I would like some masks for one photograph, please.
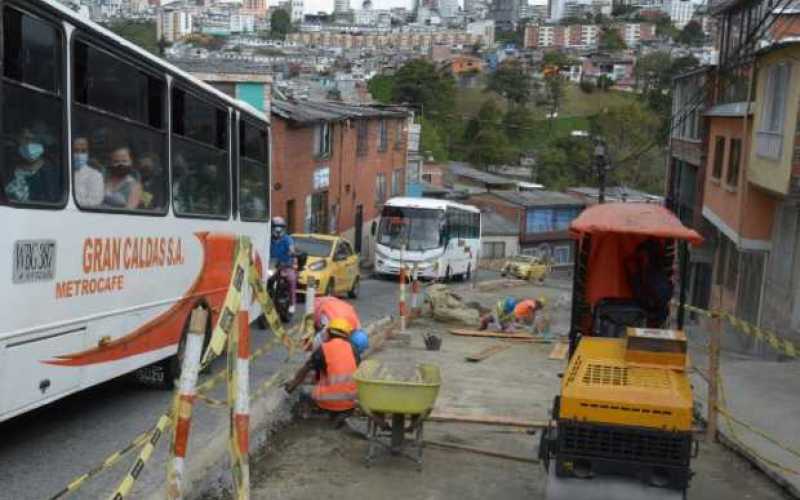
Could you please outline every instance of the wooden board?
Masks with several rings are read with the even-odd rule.
[[[434,411],[426,420],[437,422],[467,423],[489,425],[517,427],[532,428],[540,428],[547,426],[547,421],[535,420],[522,420],[509,417],[488,415],[484,416],[476,415],[462,415],[451,413],[445,409]]]
[[[568,351],[568,344],[560,342],[553,346],[552,350],[547,359],[556,360],[561,360],[565,359]]]
[[[530,335],[522,335],[514,333],[510,333],[490,332],[478,330],[450,330],[450,334],[466,337],[479,337],[491,339],[495,339],[512,340],[520,342],[534,342],[542,344],[549,344],[554,341],[537,338]]]
[[[484,349],[474,354],[468,355],[465,359],[472,362],[479,362],[495,354],[504,351],[512,346],[509,344],[495,344]]]

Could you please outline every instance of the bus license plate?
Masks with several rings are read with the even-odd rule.
[[[56,244],[55,240],[20,240],[15,242],[14,250],[12,283],[23,283],[54,280],[55,274]]]

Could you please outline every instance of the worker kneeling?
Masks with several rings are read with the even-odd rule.
[[[536,313],[544,307],[545,302],[543,298],[537,299],[527,299],[519,301],[512,297],[507,297],[496,303],[493,311],[481,318],[480,330],[485,330],[491,326],[492,328],[503,332],[516,330],[519,327],[527,325],[533,330],[535,323]]]
[[[316,383],[310,393],[304,394],[321,410],[335,413],[348,412],[356,406],[357,389],[353,376],[360,361],[360,355],[356,346],[350,341],[350,337],[354,330],[350,322],[341,318],[337,318],[331,321],[327,328],[326,340],[317,348],[313,352],[308,360],[299,370],[293,380],[285,386],[286,391],[291,393],[301,384],[312,370],[316,372]]]

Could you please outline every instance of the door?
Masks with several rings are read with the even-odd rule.
[[[363,236],[362,232],[363,228],[363,205],[358,204],[356,208],[355,215],[355,220],[354,224],[355,232],[354,240],[355,250],[356,253],[360,254],[362,250],[362,240]]]

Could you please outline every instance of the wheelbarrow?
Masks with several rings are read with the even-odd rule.
[[[390,370],[377,360],[364,360],[354,376],[357,388],[359,406],[367,418],[368,451],[364,462],[369,468],[374,462],[379,448],[387,449],[392,455],[406,457],[417,463],[418,470],[422,468],[423,428],[425,419],[430,415],[437,397],[441,383],[440,371],[438,366],[431,364],[417,364],[415,377],[411,380],[404,380],[392,375]],[[414,448],[416,452],[413,456],[407,452],[407,448]],[[413,443],[407,442],[406,435],[413,435]]]

